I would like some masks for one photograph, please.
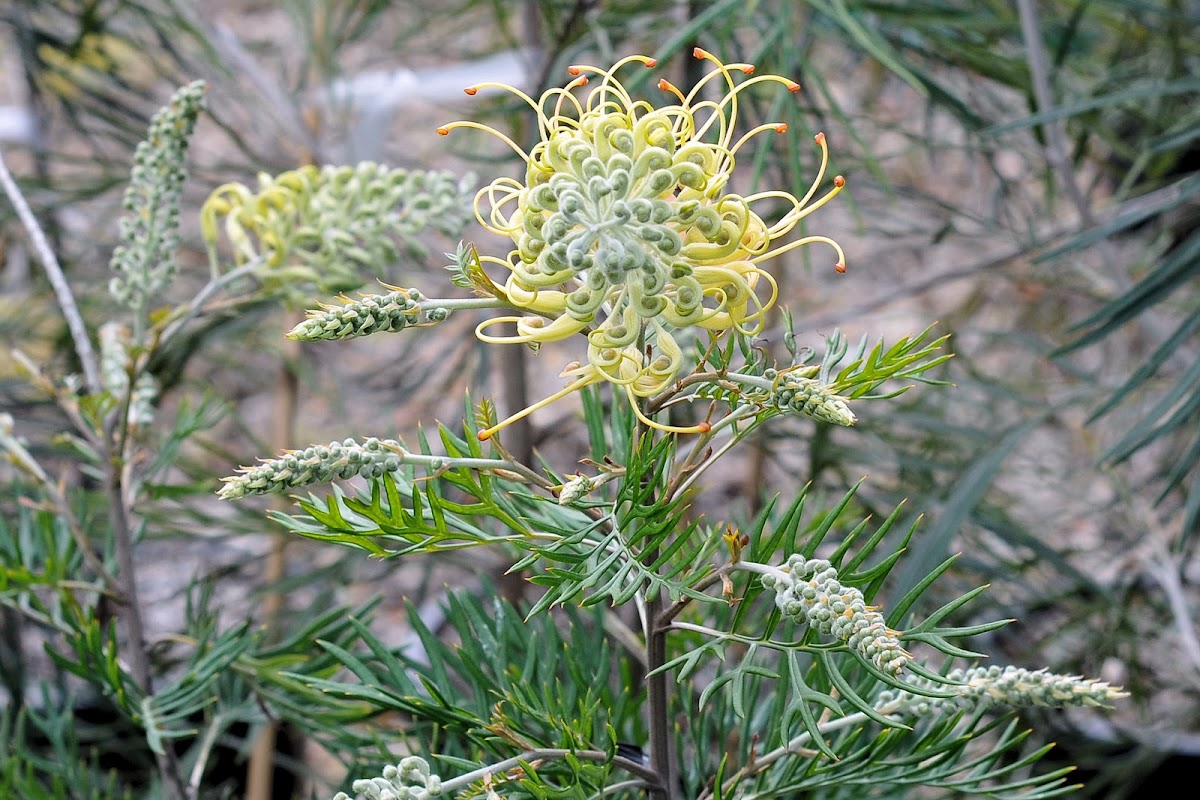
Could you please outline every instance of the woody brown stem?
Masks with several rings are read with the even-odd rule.
[[[294,442],[299,398],[299,383],[295,368],[301,352],[302,343],[287,339],[278,370],[275,392],[275,415],[272,436],[272,449],[277,452],[284,452]],[[276,588],[287,572],[287,534],[273,529],[271,545],[264,564],[263,583],[266,588],[262,604],[262,622],[266,628],[268,638],[273,638],[278,630],[281,616],[285,610],[284,594]],[[268,720],[255,742],[247,765],[247,787],[246,800],[270,800],[272,793],[274,758],[279,725],[272,720]],[[277,506],[286,506],[287,500],[277,495],[274,500]]]

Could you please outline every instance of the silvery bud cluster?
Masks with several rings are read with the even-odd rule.
[[[98,332],[99,344],[99,365],[103,389],[115,398],[122,398],[128,389],[130,362],[128,348],[130,334],[128,328],[118,322],[110,321],[101,325]]]
[[[417,289],[398,289],[386,294],[366,295],[357,300],[342,297],[342,305],[321,305],[321,309],[308,311],[308,318],[297,325],[287,334],[288,338],[304,341],[335,340],[364,336],[378,332],[396,332],[406,328],[431,326],[445,320],[451,312],[445,307],[424,305],[428,299]]]
[[[568,506],[583,498],[596,488],[596,483],[590,476],[578,474],[564,483],[558,497],[558,503],[562,506]]]
[[[911,660],[911,656],[903,649],[895,631],[889,629],[882,615],[867,604],[860,590],[842,584],[838,579],[838,573],[828,560],[820,559],[808,560],[798,554],[790,556],[784,568],[762,577],[763,584],[776,592],[775,604],[785,615],[797,622],[806,624],[845,643],[884,672],[899,674]]]
[[[136,380],[129,404],[128,419],[131,426],[144,428],[152,424],[155,416],[155,402],[158,397],[160,389],[158,380],[151,374],[143,371]]]
[[[776,382],[767,402],[782,411],[809,417],[819,421],[846,427],[853,426],[857,420],[844,398],[835,394],[817,380],[797,372],[767,369],[763,377]]]
[[[175,252],[178,246],[179,207],[185,175],[186,150],[198,116],[204,105],[204,82],[196,81],[176,91],[169,104],[152,118],[147,137],[136,149],[130,184],[125,193],[123,205],[126,214],[120,221],[120,244],[112,255],[110,267],[115,274],[110,283],[110,293],[119,302],[133,309],[144,308],[148,298],[159,292],[170,282],[176,271]]]
[[[129,389],[129,378],[131,363],[129,354],[130,334],[129,329],[120,323],[111,321],[101,325],[99,330],[101,382],[104,390],[119,401],[123,400]],[[151,374],[143,372],[137,379],[129,399],[128,421],[132,426],[145,427],[152,423],[155,415],[154,403],[159,393],[158,381]]]
[[[1009,665],[1004,667],[993,665],[953,670],[946,677],[948,684],[913,675],[908,676],[907,682],[915,687],[943,694],[954,693],[953,697],[930,697],[905,691],[883,691],[878,698],[874,707],[887,713],[916,717],[943,711],[980,710],[996,705],[1013,707],[1032,706],[1060,707],[1075,706],[1102,707],[1127,694],[1105,682],[1074,676],[1051,673],[1044,669],[1034,671]]]
[[[371,438],[365,440],[361,445],[351,438],[325,445],[314,445],[302,450],[289,451],[280,457],[265,460],[257,466],[242,468],[236,476],[224,478],[225,484],[218,493],[222,499],[235,499],[252,495],[278,493],[304,486],[357,477],[376,478],[400,470],[406,450],[396,440]]]
[[[353,781],[352,788],[358,797],[368,800],[421,800],[443,796],[441,780],[436,774],[431,774],[427,762],[420,757],[410,756],[401,760],[398,765],[385,767],[381,777]],[[332,800],[352,800],[351,796],[339,791]]]

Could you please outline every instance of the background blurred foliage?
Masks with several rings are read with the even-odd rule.
[[[398,134],[380,159],[412,167],[401,112],[351,101],[336,88],[375,69],[435,70],[520,47],[535,64],[528,90],[559,82],[567,64],[644,51],[686,72],[694,44],[802,82],[800,102],[773,105],[747,94],[749,116],[788,122],[789,135],[743,159],[745,192],[764,179],[805,187],[815,166],[811,134],[828,131],[837,170],[849,176],[852,218],[837,223],[858,235],[846,291],[820,263],[787,263],[781,281],[801,331],[854,330],[859,318],[938,319],[954,335],[953,391],[914,393],[896,419],[846,432],[780,425],[723,489],[731,504],[707,511],[732,518],[804,483],[843,484],[870,470],[858,501],[884,515],[902,497],[928,515],[905,563],[913,580],[954,550],[965,549],[963,586],[984,577],[996,585],[988,597],[1024,623],[992,646],[1016,663],[1103,675],[1134,690],[1132,709],[1115,727],[1072,732],[1072,739],[1106,754],[1096,786],[1120,797],[1154,761],[1179,752],[1200,755],[1197,529],[1200,525],[1200,245],[1200,7],[1192,0],[1077,0],[1073,2],[668,1],[642,2],[460,0],[445,5],[367,0],[193,3],[186,0],[8,0],[0,5],[9,92],[33,112],[37,127],[23,185],[77,286],[100,285],[131,152],[168,89],[198,77],[209,81],[209,117],[196,143],[188,192],[194,209],[215,183],[312,163],[344,162],[374,126]],[[159,537],[188,539],[197,528],[225,535],[262,530],[256,513],[216,514],[208,502],[214,475],[264,449],[256,429],[254,357],[239,368],[222,355],[249,342],[277,348],[276,325],[243,315],[217,318],[162,370],[180,383],[166,402],[173,408],[209,382],[231,406],[224,437],[185,450],[146,513]],[[6,343],[52,354],[70,371],[71,353],[37,282],[7,278],[0,332]],[[0,403],[53,429],[52,410],[38,404],[6,368],[0,376]],[[374,397],[391,404],[429,384],[415,368],[374,386]],[[325,383],[311,391],[328,407],[370,417],[361,400]],[[382,568],[343,559],[318,565],[331,586]],[[50,707],[44,721],[7,719],[0,732],[6,739],[55,721]],[[5,490],[5,515],[25,526],[43,524],[15,511],[20,486]],[[396,339],[393,363],[425,363],[409,342]],[[221,580],[248,581],[254,563],[222,568]],[[4,669],[11,698],[21,696],[20,669]],[[764,349],[783,358],[781,329],[765,337]],[[14,277],[11,211],[0,207]],[[9,763],[7,778],[16,787],[33,766]],[[90,318],[107,298],[80,291]],[[512,166],[476,158],[472,168],[485,172]],[[66,735],[52,741],[56,752],[77,752]],[[1036,39],[1022,31],[1022,12],[1035,18]],[[179,410],[183,424],[212,407]],[[245,701],[245,687],[231,690],[230,709]],[[200,271],[202,252],[181,255]],[[78,769],[96,769],[81,752]]]

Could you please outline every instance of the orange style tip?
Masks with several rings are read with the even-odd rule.
[[[825,144],[826,138],[824,132],[818,132],[814,137],[815,142],[820,146]]]
[[[482,442],[490,439],[494,432],[489,429],[485,429],[477,433],[477,439]]]
[[[835,187],[840,188],[844,187],[846,183],[844,176],[836,175],[833,180]]]
[[[797,82],[788,80],[785,84],[788,91],[792,93],[796,93],[800,91],[801,85]]]
[[[644,63],[647,68],[652,68],[657,67],[658,63],[657,59],[649,58]]]
[[[785,123],[780,123],[774,126],[774,130],[778,133],[782,134],[787,132],[789,126]]]
[[[701,433],[706,433],[710,432],[712,427],[710,423],[706,422],[700,422],[696,427],[697,431]]]
[[[445,136],[449,134],[450,130],[445,127],[438,127],[435,132],[440,135]]]
[[[478,91],[478,86],[471,86],[464,88],[464,92],[469,96],[475,96]]]
[[[575,65],[571,65],[567,67],[567,73],[573,76],[577,76],[581,74],[582,70],[581,66]]]
[[[712,54],[702,48],[697,46],[693,50],[693,56],[698,59],[703,59],[708,57]]]
[[[836,272],[840,274],[844,274],[847,272],[847,268],[845,264],[841,262],[837,262],[834,267]]]
[[[742,72],[747,75],[751,75],[754,73],[755,69],[754,65],[746,65],[741,68]]]
[[[661,78],[657,84],[657,87],[661,90],[668,91],[672,88],[672,84],[664,78]]]

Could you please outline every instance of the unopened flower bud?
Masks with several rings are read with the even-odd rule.
[[[865,604],[861,591],[854,587],[844,585],[839,581],[837,571],[827,560],[806,558],[794,553],[779,572],[763,575],[763,585],[776,592],[775,605],[787,616],[799,623],[806,624],[845,643],[881,670],[894,674],[900,673],[912,658],[900,644],[897,633],[888,628],[882,614]]]

